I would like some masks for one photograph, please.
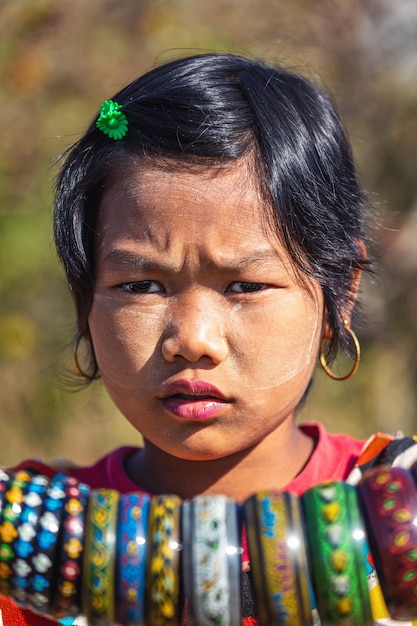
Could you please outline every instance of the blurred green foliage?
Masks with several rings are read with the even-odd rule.
[[[69,457],[84,463],[118,443],[134,443],[139,437],[116,412],[98,383],[75,394],[71,382],[71,346],[75,328],[73,309],[51,240],[51,214],[54,161],[81,134],[101,102],[134,77],[156,63],[182,54],[215,50],[236,52],[277,61],[320,78],[333,94],[352,139],[365,188],[373,194],[379,228],[375,235],[375,252],[380,266],[380,280],[366,283],[363,293],[369,324],[359,332],[365,355],[358,376],[345,384],[334,383],[318,372],[310,397],[300,419],[321,419],[332,431],[341,430],[365,437],[377,429],[417,431],[417,322],[417,182],[417,6],[414,0],[291,0],[89,0],[0,0],[1,143],[0,162],[0,381],[1,463],[14,463],[24,456]]]

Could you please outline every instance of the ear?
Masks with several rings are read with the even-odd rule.
[[[346,320],[348,328],[350,326],[351,320],[354,307],[359,295],[360,289],[360,284],[362,273],[362,268],[358,267],[353,272],[349,292],[349,300],[345,305],[343,312],[343,320]],[[332,326],[328,314],[327,307],[325,307],[324,312],[322,339],[331,340],[333,333]],[[366,248],[362,240],[357,240],[356,244],[360,252],[360,256],[363,261],[367,259],[367,253]]]

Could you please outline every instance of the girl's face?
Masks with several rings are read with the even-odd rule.
[[[118,408],[152,446],[178,458],[193,460],[212,460],[241,452],[279,436],[282,428],[294,428],[295,410],[311,378],[322,333],[323,319],[323,299],[320,287],[313,280],[303,285],[293,272],[289,255],[268,226],[265,204],[251,178],[247,164],[242,162],[232,168],[221,171],[158,168],[148,164],[130,164],[109,184],[101,204],[97,239],[95,292],[89,323],[95,354],[104,384]]]

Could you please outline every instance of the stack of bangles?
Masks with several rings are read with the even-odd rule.
[[[327,482],[311,488],[300,497],[277,491],[259,492],[241,505],[222,495],[201,495],[185,502],[175,495],[148,496],[140,493],[121,494],[111,489],[92,489],[60,473],[50,479],[31,471],[0,472],[0,594],[11,597],[20,606],[55,619],[84,615],[90,625],[122,625],[177,626],[185,613],[190,626],[241,626],[242,535],[246,534],[257,617],[261,626],[279,625],[302,626],[313,623],[313,614],[317,612],[322,624],[371,625],[373,620],[367,581],[368,559],[372,560],[388,613],[394,620],[417,620],[417,464],[409,469],[384,466],[367,471],[356,487],[343,482]]]

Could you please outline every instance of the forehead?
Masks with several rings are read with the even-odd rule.
[[[219,228],[229,226],[233,227],[246,225],[250,232],[256,231],[263,236],[276,239],[275,229],[271,227],[272,206],[260,191],[261,186],[248,160],[241,160],[234,163],[215,167],[204,165],[180,165],[169,162],[152,162],[129,159],[124,164],[120,164],[107,180],[99,209],[99,223],[102,230],[118,224],[120,228],[124,225],[141,222],[142,228],[156,223],[162,228],[167,222],[172,225],[182,219],[188,228],[203,226]]]

